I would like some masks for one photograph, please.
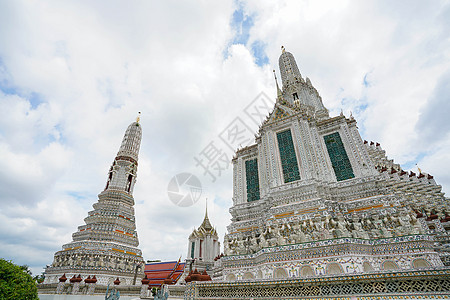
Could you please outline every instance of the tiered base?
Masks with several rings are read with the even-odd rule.
[[[350,300],[361,299],[450,299],[450,269],[442,269],[440,270],[406,271],[375,273],[357,275],[325,276],[302,279],[269,280],[251,281],[223,282],[196,282],[188,284],[183,298],[187,300],[194,299],[301,299],[346,299]]]

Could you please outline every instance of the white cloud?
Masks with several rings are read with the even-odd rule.
[[[431,98],[440,78],[450,67],[448,49],[449,8],[445,2],[422,3],[307,1],[250,1],[243,3],[243,9],[254,20],[247,45],[233,45],[226,49],[233,37],[230,21],[237,4],[231,1],[209,3],[169,1],[161,2],[41,2],[17,1],[0,3],[0,86],[0,152],[4,159],[0,160],[0,202],[14,201],[0,212],[2,223],[11,225],[0,235],[6,246],[0,252],[0,256],[33,266],[35,273],[44,265],[51,263],[53,253],[70,240],[72,233],[91,209],[106,181],[106,173],[118,149],[123,133],[138,111],[142,111],[143,138],[135,193],[137,226],[145,259],[177,259],[180,254],[186,255],[188,234],[202,223],[204,212],[204,198],[208,196],[210,219],[223,237],[229,222],[232,191],[231,165],[214,184],[192,160],[210,141],[216,141],[220,132],[262,91],[273,97],[275,93],[271,69],[277,69],[281,44],[294,54],[303,77],[308,76],[333,114],[353,111],[364,138],[380,141],[390,157],[401,163],[410,163],[420,158],[421,167],[432,174],[448,190],[450,180],[444,171],[450,164],[443,145],[448,137],[444,134],[433,137],[436,147],[433,151],[420,144],[421,130],[416,125]],[[190,208],[180,208],[171,203],[166,194],[167,185],[172,176],[182,172],[193,172],[203,183],[203,199]],[[256,41],[263,41],[270,64],[258,68],[249,46]]]
[[[248,6],[251,11],[256,12],[255,25],[252,29],[252,38],[273,41],[268,43],[268,54],[274,66],[279,53],[279,46],[284,45],[296,58],[302,75],[309,77],[321,95],[326,106],[336,115],[342,107],[347,116],[351,110],[358,121],[364,138],[378,141],[387,151],[388,155],[400,163],[409,165],[417,160],[427,145],[422,145],[416,127],[420,112],[425,109],[442,74],[450,68],[448,49],[449,5],[444,1],[425,4],[419,1],[397,3],[373,1],[366,2],[306,1],[285,1],[281,3],[264,3],[253,1]],[[434,142],[441,143],[446,140],[444,134]],[[366,87],[363,83],[365,75],[370,84]],[[446,181],[443,186],[449,186],[450,182]]]

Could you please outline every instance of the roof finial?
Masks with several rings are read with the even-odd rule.
[[[203,222],[200,227],[203,227],[204,229],[211,230],[213,228],[209,220],[207,210],[207,197],[206,199],[206,203],[205,216]]]
[[[140,118],[141,112],[138,112],[138,117],[137,115],[136,122],[139,123],[140,122]]]
[[[422,171],[416,162],[416,166],[420,174],[421,172],[422,174]]]
[[[284,46],[281,46],[282,53],[285,53],[285,49]]]
[[[277,98],[280,99],[282,98],[282,91],[280,89],[278,84],[275,70],[273,70],[275,80],[277,89]]]

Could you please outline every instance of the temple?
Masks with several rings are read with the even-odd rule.
[[[180,282],[181,284],[190,282],[192,279],[190,275],[195,274],[209,276],[208,278],[202,278],[202,281],[210,281],[213,273],[214,262],[220,257],[220,246],[219,237],[216,229],[212,226],[208,217],[207,208],[206,208],[204,220],[198,229],[194,229],[190,235],[188,241],[188,249],[186,261],[186,267],[184,273]],[[195,282],[195,275],[194,280]]]
[[[98,202],[93,205],[93,209],[84,220],[85,224],[78,227],[77,231],[72,235],[73,241],[62,246],[62,250],[55,253],[53,262],[45,271],[45,279],[44,284],[55,284],[65,282],[64,278],[95,278],[97,285],[106,285],[119,282],[123,285],[133,285],[142,278],[144,263],[141,251],[138,247],[139,244],[135,221],[133,191],[136,182],[139,150],[142,136],[142,130],[138,119],[129,125],[125,133],[119,150],[107,174],[107,178],[104,190],[98,196]],[[59,288],[64,289],[63,283]]]
[[[358,274],[376,271],[401,270],[415,270],[423,268],[441,268],[447,261],[448,252],[444,247],[447,241],[448,201],[441,192],[441,188],[429,174],[423,173],[417,175],[403,171],[399,165],[388,159],[379,144],[369,143],[361,139],[355,118],[342,115],[330,117],[318,92],[308,78],[303,79],[292,54],[283,49],[279,61],[283,89],[278,89],[277,101],[273,110],[260,127],[254,145],[238,150],[233,160],[233,205],[230,210],[232,220],[224,240],[225,256],[215,265],[222,275],[221,280],[229,281],[258,279],[301,278],[315,276],[345,274]],[[435,248],[436,241],[442,246]]]
[[[282,84],[280,89],[276,78],[277,96],[274,108],[260,126],[253,145],[237,150],[233,159],[233,186],[231,220],[224,238],[224,253],[221,254],[218,234],[208,218],[207,208],[202,224],[188,236],[186,261],[158,262],[144,265],[135,228],[132,191],[135,183],[141,131],[138,121],[128,127],[119,151],[109,171],[106,186],[94,208],[73,236],[73,241],[56,253],[53,264],[47,268],[45,281],[40,290],[56,288],[56,294],[105,294],[100,285],[113,284],[125,299],[151,299],[154,287],[161,287],[154,299],[386,299],[441,299],[450,297],[450,215],[449,200],[431,175],[421,170],[417,173],[407,172],[389,158],[378,143],[365,141],[360,136],[355,118],[351,115],[330,116],[311,80],[302,76],[293,55],[282,48],[279,64]],[[67,299],[62,297],[40,299]]]

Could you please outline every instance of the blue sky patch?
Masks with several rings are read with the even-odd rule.
[[[269,60],[265,52],[266,46],[267,45],[263,42],[259,40],[258,40],[254,42],[253,42],[251,46],[252,53],[255,58],[255,61],[258,66],[262,66],[269,63]]]
[[[420,169],[421,165],[420,167],[420,161],[430,153],[424,152],[420,152],[413,160],[405,162],[405,163],[401,165],[402,169],[407,170],[411,170],[416,173],[418,173],[418,170],[416,165],[417,163]],[[424,172],[426,172],[426,170],[421,170]]]
[[[83,199],[85,199],[87,197],[86,193],[82,193],[75,191],[70,191],[66,193],[68,194],[66,195],[70,195],[69,196],[74,198],[78,200]]]
[[[7,95],[16,95],[22,98],[27,99],[30,103],[32,108],[35,109],[37,108],[39,104],[43,103],[44,101],[41,95],[37,93],[33,92],[26,92],[22,89],[19,88],[12,83],[10,78],[11,78],[8,71],[1,58],[0,59],[0,91]]]
[[[18,94],[16,90],[11,85],[8,79],[10,78],[10,74],[8,72],[6,67],[3,62],[3,61],[0,56],[0,91],[7,95],[13,95]]]
[[[33,109],[35,109],[37,108],[39,104],[43,103],[44,101],[39,93],[32,92],[27,98],[31,105]]]
[[[253,25],[253,17],[246,14],[242,5],[242,4],[238,3],[238,9],[234,11],[232,16],[231,23],[232,30],[234,31],[234,35],[232,39],[231,44],[241,44],[246,45],[249,39],[250,34],[250,30]]]
[[[372,72],[371,70],[370,72],[368,72],[364,75],[363,79],[363,83],[364,87],[370,87],[372,85],[369,76],[370,78],[370,76]]]
[[[19,94],[17,90],[9,86],[3,81],[1,81],[0,84],[0,91],[7,95],[17,95]]]
[[[230,23],[233,34],[233,36],[231,39],[224,52],[224,58],[226,59],[229,55],[228,49],[232,45],[236,45],[240,44],[246,46],[250,38],[250,31],[254,24],[254,15],[250,15],[245,12],[243,4],[236,0],[237,9],[233,12]],[[262,66],[268,63],[269,60],[265,52],[266,44],[262,41],[259,40],[254,42],[250,46],[250,50],[252,54],[255,58],[255,62],[258,66]]]
[[[8,84],[6,81],[0,81],[0,91],[6,95],[16,95],[29,101],[30,104],[32,109],[36,109],[41,103],[45,102],[41,95],[37,93],[33,92],[29,93],[25,93],[21,90]]]
[[[366,97],[363,97],[358,99],[352,98],[342,98],[341,101],[341,107],[353,107],[352,113],[358,115],[364,112],[368,107],[368,105]]]
[[[363,84],[366,88],[367,87],[369,86],[369,82],[367,76],[368,78],[368,76],[367,72],[364,76],[363,80]]]

